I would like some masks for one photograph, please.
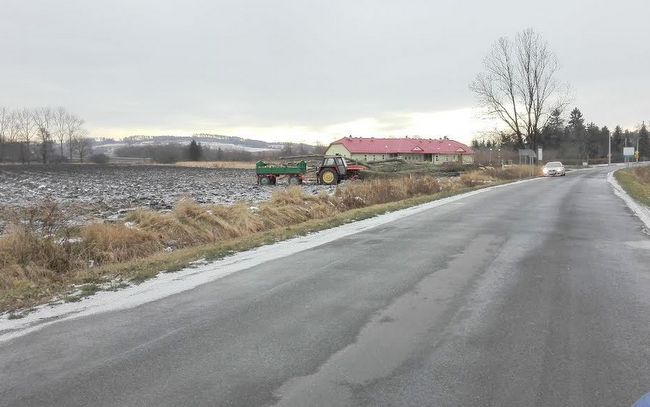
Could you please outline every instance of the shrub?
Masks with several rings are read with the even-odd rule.
[[[101,153],[99,154],[94,154],[88,159],[92,162],[96,164],[107,164],[110,160],[110,158],[105,154]]]

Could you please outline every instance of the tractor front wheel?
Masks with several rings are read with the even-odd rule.
[[[320,176],[320,180],[322,184],[329,185],[333,185],[338,183],[338,175],[334,170],[330,169],[326,169],[321,172]]]

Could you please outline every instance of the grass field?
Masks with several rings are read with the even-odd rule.
[[[645,166],[643,167],[633,168],[616,171],[614,175],[619,183],[625,190],[626,192],[636,200],[650,207],[650,166]]]
[[[22,310],[51,301],[76,301],[101,289],[115,289],[127,283],[137,283],[165,271],[176,271],[199,259],[216,259],[236,251],[244,250],[296,236],[479,188],[522,178],[528,175],[528,168],[511,167],[506,169],[489,168],[466,173],[459,177],[440,180],[430,176],[409,176],[396,179],[378,179],[350,182],[339,186],[334,194],[312,195],[297,187],[276,190],[270,200],[253,205],[243,203],[232,205],[201,205],[190,199],[179,201],[170,212],[158,212],[147,209],[139,209],[129,214],[124,220],[114,223],[97,222],[75,227],[65,226],[60,209],[54,202],[26,209],[9,227],[7,232],[0,240],[0,312]]]

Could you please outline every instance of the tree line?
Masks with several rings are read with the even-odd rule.
[[[4,107],[0,107],[0,162],[19,162],[26,164],[36,160],[44,163],[68,161],[76,158],[83,162],[91,153],[92,142],[81,118],[61,107],[57,108],[44,107],[34,108],[11,109]]]
[[[623,162],[623,147],[634,147],[639,153],[641,160],[650,160],[650,136],[645,122],[636,130],[623,129],[619,124],[612,131],[606,126],[601,127],[593,122],[586,122],[581,110],[576,107],[570,113],[568,118],[563,117],[559,108],[553,111],[547,123],[541,130],[537,140],[537,147],[542,147],[545,159],[562,159],[570,161],[583,162],[606,161],[609,150],[609,141],[611,137],[611,146],[612,162]],[[509,132],[497,132],[472,139],[472,147],[476,149],[500,149],[513,151],[525,147],[515,135]]]
[[[313,146],[301,143],[284,143],[282,150],[272,150],[253,152],[244,150],[215,148],[203,145],[199,142],[193,140],[188,144],[173,143],[154,145],[128,145],[114,149],[114,156],[119,157],[150,159],[158,163],[170,164],[180,161],[243,161],[276,160],[284,156],[315,154],[324,154],[326,147],[320,144]]]
[[[254,153],[243,150],[223,150],[220,148],[215,149],[204,146],[192,140],[189,145],[185,145],[178,143],[174,143],[155,145],[136,145],[119,147],[115,149],[114,154],[117,157],[121,157],[150,159],[156,163],[169,164],[175,163],[181,161],[252,161],[256,159],[261,159],[262,153]]]

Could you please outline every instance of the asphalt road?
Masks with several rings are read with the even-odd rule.
[[[267,406],[628,406],[650,389],[650,236],[606,182],[605,169],[569,173],[566,177],[537,180],[479,194],[277,260],[271,261],[188,291],[130,309],[60,322],[0,345],[0,406]]]

